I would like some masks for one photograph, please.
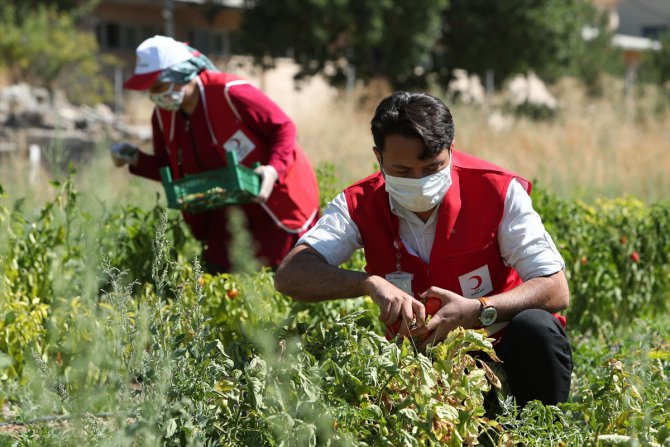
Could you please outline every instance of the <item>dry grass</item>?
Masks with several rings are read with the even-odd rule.
[[[102,209],[114,203],[134,204],[140,206],[150,206],[156,202],[156,195],[161,193],[160,183],[145,180],[130,174],[126,168],[115,168],[106,150],[106,145],[97,149],[97,154],[87,165],[78,167],[74,178],[76,190],[86,193],[82,199],[88,202],[96,208]],[[48,168],[49,162],[44,160],[42,164],[36,171],[23,157],[5,157],[0,160],[0,184],[11,201],[18,198],[23,198],[22,210],[39,210],[44,202],[54,199],[58,189],[49,183],[56,178],[62,178],[66,173],[55,174]],[[8,201],[0,204],[5,206]]]
[[[588,200],[600,195],[610,197],[630,194],[651,202],[670,198],[670,98],[660,96],[657,91],[636,92],[635,96],[624,99],[622,84],[612,81],[608,84],[605,97],[597,100],[587,98],[577,83],[568,80],[555,87],[554,91],[562,106],[554,121],[536,122],[526,118],[513,119],[505,130],[496,130],[488,125],[489,116],[501,98],[494,98],[489,108],[449,103],[456,125],[456,147],[508,168],[565,197],[580,197]],[[274,99],[295,119],[300,141],[315,166],[328,162],[334,165],[342,187],[372,172],[375,166],[369,123],[378,102],[388,92],[382,85],[362,92],[335,96],[324,90],[319,93],[310,87],[288,99],[274,90],[278,97]],[[161,185],[131,176],[126,171],[113,168],[105,149],[101,147],[99,157],[90,165],[81,169],[77,183],[107,202],[134,202],[139,194],[152,202]],[[28,184],[27,165],[23,160],[5,160],[0,165],[0,182],[13,197],[26,196],[37,200],[49,191],[44,174],[37,185]],[[137,124],[148,123],[151,105],[144,97],[129,97],[130,122]]]
[[[588,100],[574,83],[565,82],[557,88],[562,105],[559,117],[553,122],[537,123],[524,119],[516,121],[507,131],[495,132],[479,120],[479,124],[460,122],[460,148],[470,148],[475,153],[514,170],[563,195],[592,197],[596,195],[614,196],[631,194],[653,201],[670,197],[670,114],[653,112],[656,106],[654,97],[638,98],[627,103],[622,94],[616,95],[617,84],[609,86],[613,91],[610,97],[598,100]]]
[[[450,105],[456,125],[456,147],[510,169],[563,196],[572,197],[616,196],[630,194],[652,201],[670,198],[670,116],[667,99],[659,98],[657,92],[636,93],[636,97],[625,102],[622,86],[613,81],[607,85],[609,95],[597,100],[587,98],[575,82],[566,80],[554,89],[562,105],[558,116],[552,121],[538,122],[525,118],[512,119],[508,128],[498,131],[488,125],[490,109],[460,104]],[[302,143],[315,163],[333,162],[345,183],[372,172],[374,160],[369,124],[376,104],[369,101],[359,104],[351,99],[340,99],[318,112],[297,121]],[[659,106],[664,106],[666,111],[658,111]]]

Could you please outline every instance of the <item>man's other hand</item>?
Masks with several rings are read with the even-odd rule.
[[[391,338],[396,335],[396,332],[403,337],[409,334],[411,327],[422,327],[425,321],[426,317],[425,309],[422,303],[384,279],[378,276],[370,276],[366,282],[367,293],[371,298],[380,308],[380,320],[387,326],[387,338]]]
[[[431,298],[437,298],[441,300],[442,305],[439,309],[424,326],[418,327],[411,332],[411,336],[418,340],[418,348],[422,350],[426,348],[429,344],[434,345],[445,339],[448,333],[459,326],[467,329],[477,327],[480,305],[478,300],[464,297],[448,290],[436,287],[432,287],[421,295],[422,299],[427,300]]]

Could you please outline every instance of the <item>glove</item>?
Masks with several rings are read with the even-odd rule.
[[[138,154],[139,150],[138,148],[134,146],[127,143],[117,143],[112,146],[111,151],[111,156],[115,166],[120,167],[126,164],[129,164],[133,166],[137,164],[139,156]]]
[[[278,178],[278,174],[276,170],[273,166],[267,165],[261,165],[254,170],[261,178],[261,183],[259,192],[256,198],[255,197],[255,202],[260,203],[267,201],[272,192],[274,185]]]

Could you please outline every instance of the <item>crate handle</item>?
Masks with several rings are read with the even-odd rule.
[[[165,166],[165,167],[160,168],[160,175],[161,179],[164,184],[168,184],[172,182],[172,180],[171,171],[169,167]]]
[[[166,194],[166,198],[168,203],[168,207],[172,208],[176,207],[177,202],[174,187],[172,184],[172,178],[170,166],[166,166],[159,169],[161,170],[159,171],[162,183]]]
[[[237,155],[235,151],[227,151],[226,157],[226,161],[228,166],[237,166],[238,164]]]

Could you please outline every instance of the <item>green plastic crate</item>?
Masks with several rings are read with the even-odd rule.
[[[227,166],[223,168],[187,175],[180,179],[172,180],[171,171],[169,167],[160,168],[160,174],[167,199],[168,207],[194,213],[215,209],[230,205],[250,203],[258,194],[260,187],[260,176],[251,169],[238,164],[236,154],[232,152],[226,152]]]

